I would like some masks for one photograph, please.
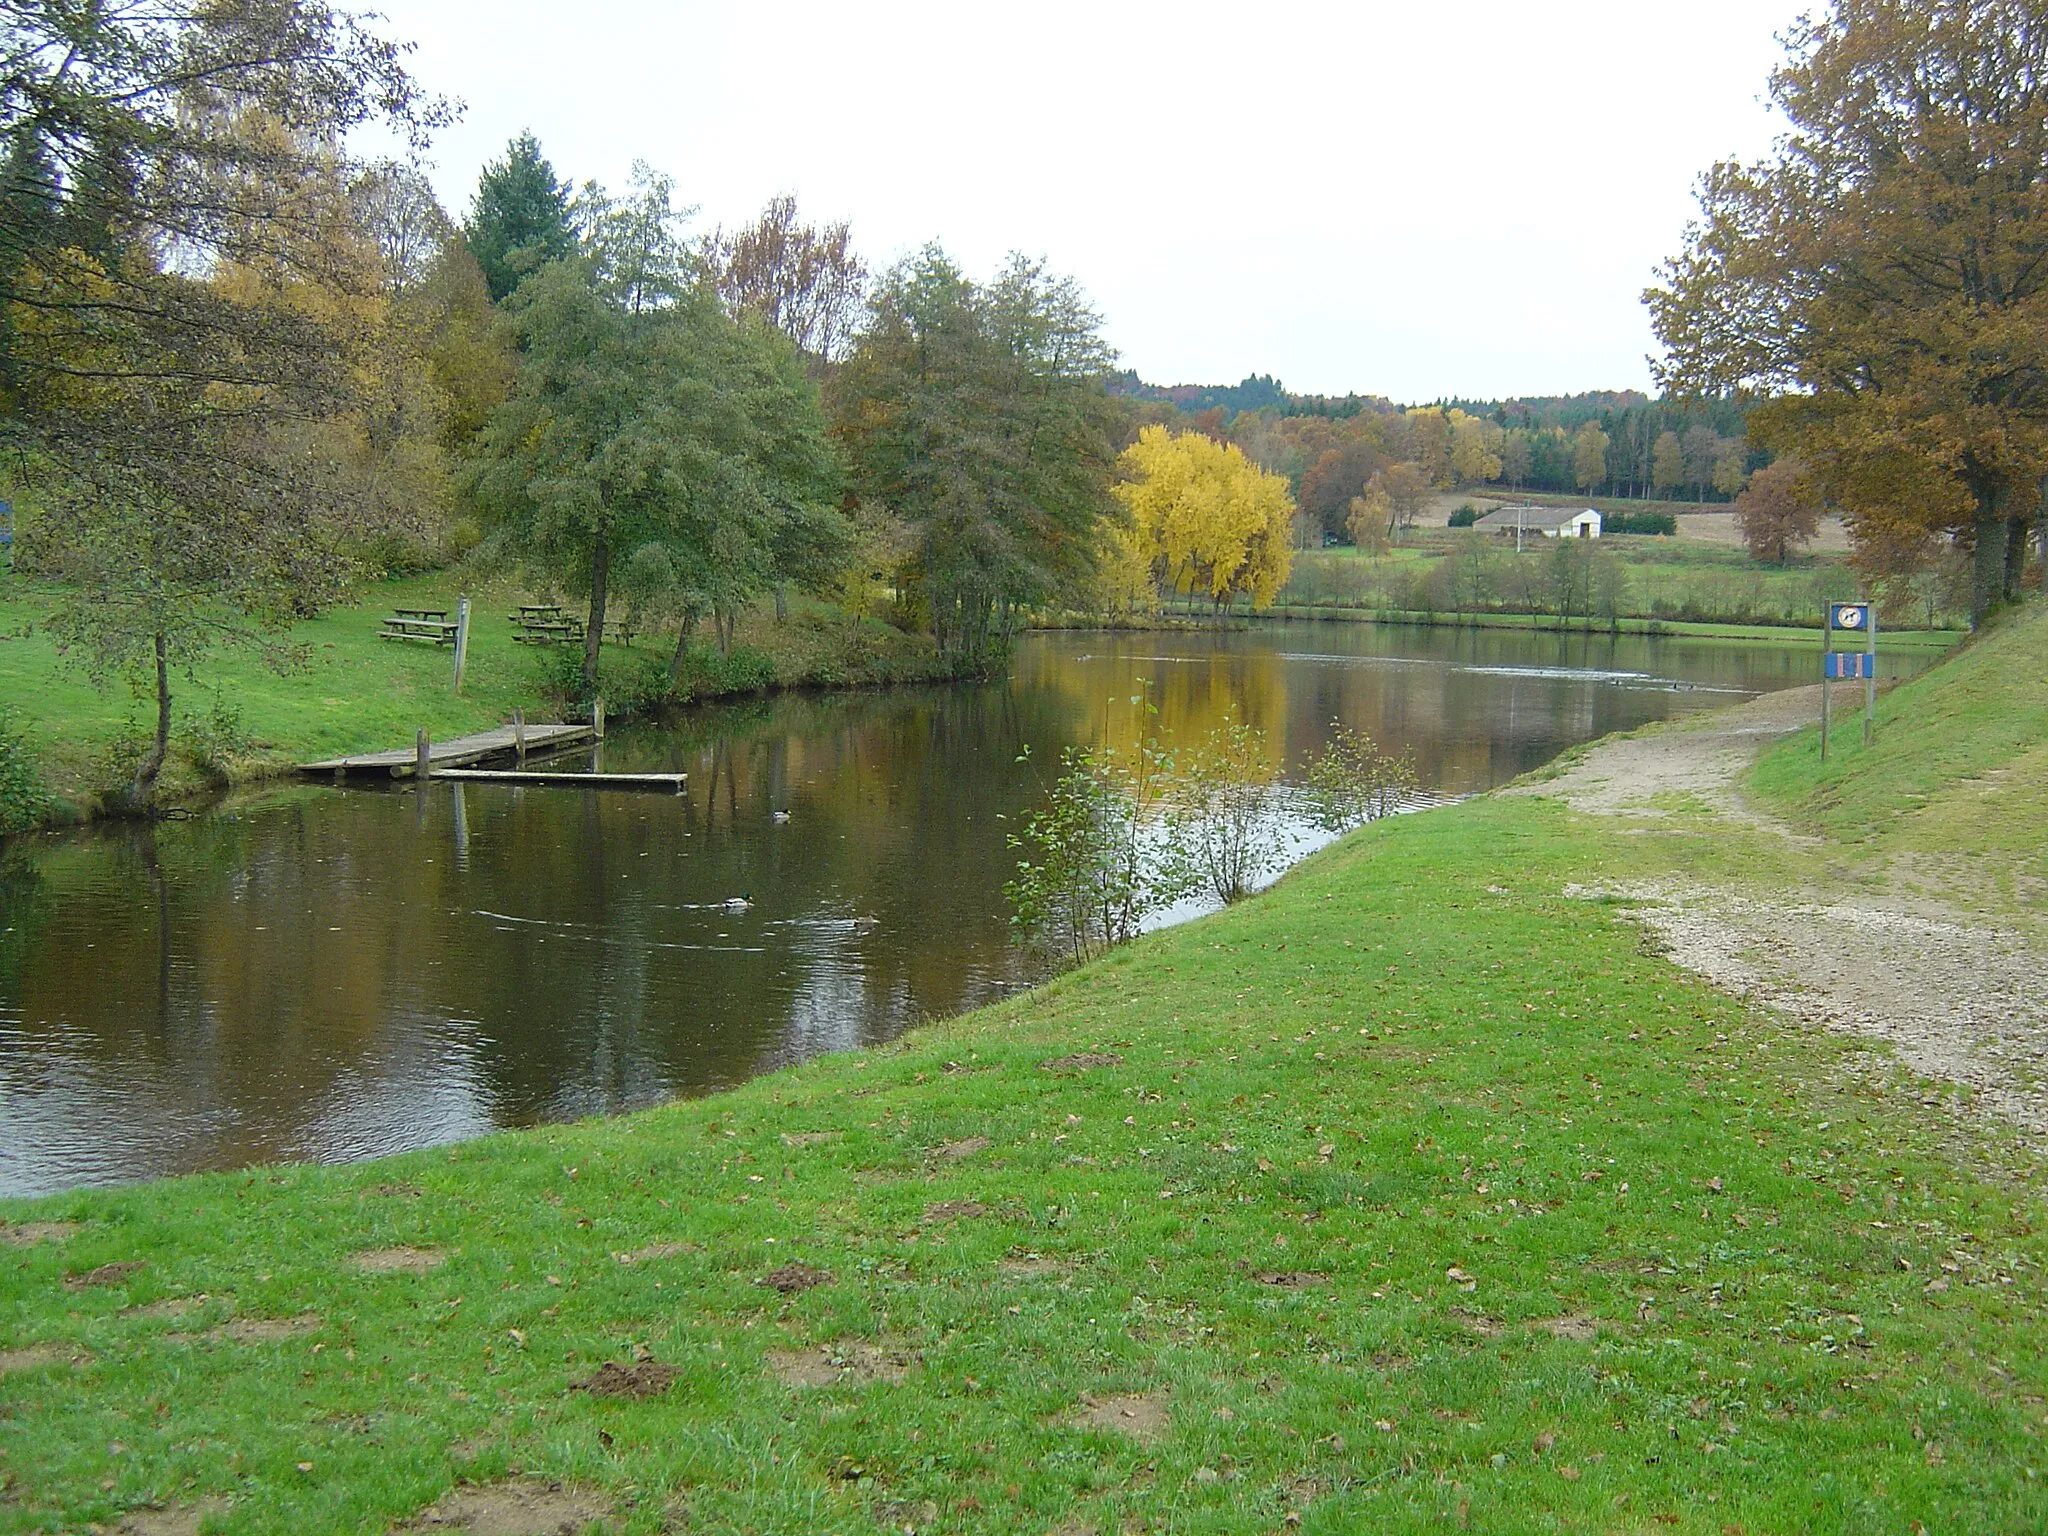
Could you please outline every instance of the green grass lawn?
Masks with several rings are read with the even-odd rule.
[[[173,689],[181,735],[165,774],[165,792],[172,797],[204,788],[207,775],[190,733],[224,705],[244,737],[225,766],[232,778],[261,776],[303,761],[409,745],[420,728],[439,740],[502,723],[519,707],[538,719],[574,656],[515,642],[511,613],[527,595],[507,582],[486,583],[444,572],[374,584],[352,604],[295,626],[288,639],[298,652],[297,664],[280,673],[251,651],[223,648],[206,660],[197,679],[174,676]],[[35,753],[47,786],[77,813],[89,813],[98,794],[125,780],[153,718],[153,704],[121,685],[102,690],[64,661],[42,624],[53,604],[53,590],[0,577],[0,699]],[[743,619],[737,639],[760,659],[747,684],[860,683],[926,675],[938,669],[929,643],[869,619],[855,626],[842,612],[799,598],[786,623],[777,625],[766,602]],[[400,606],[453,609],[464,594],[474,601],[464,693],[454,694],[450,648],[378,639],[383,619]],[[664,676],[674,637],[655,634],[630,647],[607,641],[605,677],[614,709],[648,676]],[[719,692],[715,662],[692,672],[699,697]]]
[[[562,1484],[557,1504],[621,1531],[1248,1532],[2012,1532],[2047,1528],[2045,1220],[2035,1166],[1995,1129],[1964,1128],[1843,1061],[1870,1048],[1754,1012],[1686,977],[1609,906],[1561,895],[1567,885],[1683,867],[1692,817],[1615,834],[1548,801],[1487,799],[1376,824],[1228,913],[1159,934],[1028,995],[873,1050],[822,1059],[705,1100],[350,1167],[262,1169],[5,1206],[12,1263],[0,1273],[0,1530],[79,1530],[144,1505],[209,1510],[219,1532],[387,1531],[464,1486]],[[1929,676],[1968,687],[1987,645]]]

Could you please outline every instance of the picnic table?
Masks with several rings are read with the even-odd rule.
[[[449,619],[447,609],[409,608],[395,608],[392,616],[384,619],[378,637],[385,640],[418,641],[440,645],[454,645],[458,625]]]
[[[517,612],[507,616],[519,631],[513,637],[517,642],[539,644],[582,641],[587,632],[583,621],[568,613],[558,604],[520,604]]]

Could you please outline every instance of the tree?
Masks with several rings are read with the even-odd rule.
[[[748,310],[790,338],[807,360],[819,363],[839,360],[851,336],[865,296],[868,273],[865,264],[851,249],[849,226],[843,221],[821,227],[799,223],[795,197],[784,195],[772,199],[755,223],[728,236],[716,234],[706,243],[706,263],[720,296],[735,315]]]
[[[1385,501],[1390,514],[1389,534],[1397,527],[1411,526],[1429,497],[1432,487],[1419,465],[1403,461],[1390,464],[1374,474],[1368,485],[1367,500],[1372,499],[1375,493]]]
[[[1735,501],[1734,518],[1752,559],[1784,565],[1794,547],[1806,545],[1818,534],[1823,505],[1805,468],[1790,459],[1781,459],[1757,472]]]
[[[152,800],[172,731],[173,675],[193,675],[218,643],[252,643],[281,664],[293,653],[276,638],[289,619],[335,596],[348,564],[341,544],[363,488],[327,449],[330,424],[360,417],[373,368],[382,270],[355,227],[349,186],[358,169],[341,150],[352,129],[378,123],[417,147],[447,113],[416,93],[395,46],[313,0],[237,5],[168,2],[144,7],[26,3],[7,7],[7,86],[0,93],[0,131],[9,147],[0,214],[0,383],[6,394],[5,437],[44,489],[49,510],[23,533],[38,563],[68,579],[51,624],[61,646],[99,682],[133,680],[155,699],[155,730],[128,789],[137,804]]]
[[[494,409],[507,397],[516,374],[518,357],[493,306],[486,280],[463,236],[456,232],[441,245],[423,280],[400,296],[398,307],[402,320],[416,331],[430,376],[441,397],[443,442],[452,450],[466,450]]]
[[[571,185],[557,177],[533,133],[525,130],[510,141],[503,156],[483,168],[463,234],[467,245],[483,272],[492,302],[502,302],[514,292],[523,278],[548,261],[564,258],[576,250],[576,234],[571,216]]]
[[[1172,434],[1164,427],[1150,426],[1118,462],[1127,479],[1115,487],[1140,547],[1148,551],[1157,579],[1185,593],[1202,590],[1222,613],[1243,595],[1257,608],[1268,605],[1286,580],[1293,557],[1288,531],[1294,508],[1285,479],[1258,469],[1234,445],[1220,444],[1199,433]]]
[[[1323,533],[1338,533],[1344,526],[1352,500],[1359,496],[1381,463],[1379,453],[1369,442],[1357,441],[1324,451],[1301,477],[1298,499],[1301,509],[1316,519]]]
[[[1345,530],[1356,549],[1378,556],[1384,555],[1390,548],[1393,527],[1397,518],[1391,499],[1382,485],[1369,485],[1365,492],[1351,501]]]
[[[1711,480],[1713,487],[1722,494],[1732,498],[1742,489],[1747,479],[1747,442],[1742,438],[1722,438],[1717,446]]]
[[[1579,429],[1573,440],[1573,473],[1576,486],[1580,491],[1590,491],[1602,482],[1607,473],[1605,456],[1609,443],[1609,435],[1594,421],[1588,420]]]
[[[1676,433],[1666,430],[1658,435],[1653,448],[1652,481],[1654,489],[1662,496],[1684,485],[1686,477],[1684,458],[1680,440]]]
[[[1449,466],[1455,481],[1460,484],[1490,483],[1501,475],[1503,464],[1499,453],[1503,434],[1495,424],[1455,409],[1449,413],[1450,434]]]
[[[1838,0],[1789,30],[1789,59],[1772,75],[1771,95],[1791,126],[1767,162],[1716,165],[1699,187],[1701,216],[1646,298],[1667,351],[1658,373],[1668,388],[1701,396],[1742,389],[1776,396],[1751,416],[1751,435],[1776,452],[1797,455],[1845,509],[1854,536],[1911,547],[1910,528],[1960,539],[1973,550],[1972,622],[2015,594],[2048,449],[2048,20],[2035,0]]]
[[[736,324],[690,275],[666,179],[642,171],[635,196],[621,203],[592,193],[586,201],[588,253],[548,263],[522,281],[509,302],[524,355],[517,384],[491,416],[467,467],[466,484],[507,556],[590,598],[582,675],[586,692],[595,694],[614,565],[619,564],[637,603],[688,612],[695,601],[711,609],[726,650],[741,606],[793,569],[822,582],[822,568],[844,554],[845,524],[827,506],[839,487],[816,398],[788,341],[759,324]]]
[[[829,382],[834,414],[858,495],[888,508],[915,530],[918,549],[906,569],[906,588],[927,619],[942,652],[964,666],[988,668],[1005,656],[1029,608],[1056,598],[1084,601],[1117,504],[1110,494],[1115,410],[1103,385],[1111,360],[1096,314],[1076,285],[1016,256],[991,285],[976,285],[935,245],[885,273],[872,300],[870,322]]]
[[[1505,433],[1499,450],[1503,476],[1511,487],[1519,488],[1529,479],[1534,463],[1533,445],[1529,433],[1517,430]]]
[[[1443,488],[1452,485],[1451,444],[1451,425],[1444,412],[1436,407],[1413,409],[1407,413],[1415,461],[1426,483],[1432,487]]]

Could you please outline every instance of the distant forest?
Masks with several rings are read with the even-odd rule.
[[[1748,476],[1771,461],[1746,436],[1747,407],[1728,400],[1668,404],[1635,391],[1597,391],[1573,395],[1492,400],[1453,398],[1411,408],[1371,395],[1303,395],[1290,392],[1272,375],[1252,375],[1235,385],[1153,385],[1127,369],[1111,377],[1110,392],[1139,405],[1147,418],[1202,430],[1236,443],[1268,469],[1289,475],[1299,492],[1316,459],[1338,445],[1332,438],[1355,438],[1404,458],[1401,423],[1427,413],[1473,424],[1484,438],[1476,475],[1432,474],[1433,484],[1503,491],[1726,503],[1739,493]],[[1304,418],[1319,418],[1329,426],[1317,431]],[[1497,474],[1483,476],[1492,459],[1500,461]]]

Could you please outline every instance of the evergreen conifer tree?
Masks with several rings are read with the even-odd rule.
[[[533,133],[526,130],[509,142],[504,156],[483,170],[464,234],[469,247],[483,271],[493,302],[502,302],[518,285],[521,279],[543,262],[570,254],[577,245],[570,213],[570,183],[558,180]]]

